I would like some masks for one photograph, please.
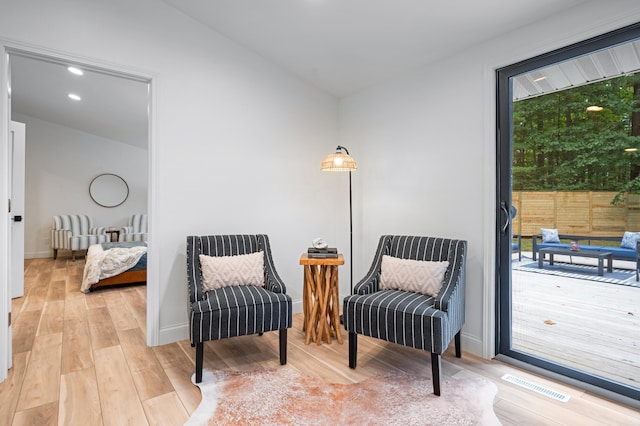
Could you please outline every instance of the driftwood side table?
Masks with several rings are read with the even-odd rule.
[[[300,256],[300,263],[304,268],[303,303],[304,318],[303,323],[303,329],[306,333],[305,345],[313,341],[320,345],[324,339],[330,344],[334,334],[339,344],[343,344],[340,331],[339,310],[340,310],[339,293],[338,266],[344,264],[344,258],[341,253],[335,258],[312,258],[305,253]]]

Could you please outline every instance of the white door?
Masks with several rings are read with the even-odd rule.
[[[25,124],[12,121],[10,127],[10,148],[9,159],[11,163],[10,176],[10,195],[12,204],[11,213],[12,224],[11,225],[11,297],[15,298],[24,296],[24,209],[25,187]]]

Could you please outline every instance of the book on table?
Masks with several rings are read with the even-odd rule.
[[[309,248],[307,253],[309,258],[338,258],[337,248],[325,248],[321,249],[317,248]]]
[[[308,249],[308,253],[336,253],[337,255],[337,248],[319,248],[311,247],[309,248]]]

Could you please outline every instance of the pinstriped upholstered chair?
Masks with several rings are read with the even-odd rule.
[[[455,339],[455,357],[461,357],[460,333],[465,317],[465,261],[467,241],[428,237],[383,235],[380,239],[372,265],[368,273],[354,288],[354,294],[345,298],[343,309],[344,326],[349,334],[349,367],[355,369],[357,354],[357,335],[359,334],[426,351],[431,353],[432,375],[434,394],[440,395],[440,378],[441,354],[445,352],[451,341]],[[441,289],[433,288],[425,294],[404,289],[394,289],[394,282],[410,281],[420,274],[409,277],[400,274],[396,277],[390,276],[394,271],[390,265],[397,265],[404,262],[423,267],[439,266],[440,271],[435,280],[442,284]],[[432,262],[406,262],[397,258]],[[433,262],[448,261],[448,266],[442,263],[437,265]]]
[[[106,227],[94,227],[92,217],[85,215],[60,215],[58,216],[53,216],[53,228],[51,231],[51,247],[53,250],[53,258],[56,259],[58,250],[70,250],[72,254],[72,259],[75,260],[75,251],[88,249],[90,245],[101,244],[109,241],[109,237],[106,233]]]
[[[273,263],[268,235],[216,235],[214,236],[187,236],[187,265],[189,296],[190,332],[191,345],[196,347],[196,364],[195,369],[196,383],[202,382],[203,354],[204,342],[243,335],[260,334],[270,331],[279,330],[279,343],[280,365],[286,364],[287,356],[287,329],[292,327],[292,299],[286,293],[285,285],[277,273]],[[258,257],[258,265],[238,267],[238,261],[246,258],[253,259],[260,251],[264,254]],[[220,277],[227,282],[213,289],[208,289]],[[263,286],[255,281],[264,280]],[[233,272],[228,271],[235,268]]]
[[[119,242],[147,241],[148,237],[148,214],[132,214],[129,218],[128,225],[120,229]]]

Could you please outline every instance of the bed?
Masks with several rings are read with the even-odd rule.
[[[145,283],[147,276],[146,262],[147,258],[147,242],[137,242],[110,242],[92,245],[88,248],[83,276],[81,291],[87,294],[98,287],[124,284]]]

